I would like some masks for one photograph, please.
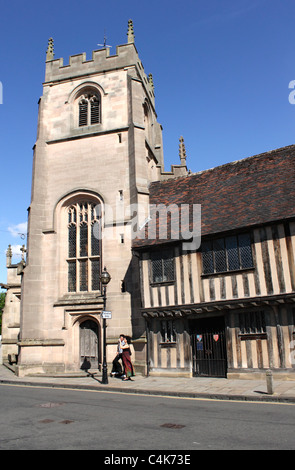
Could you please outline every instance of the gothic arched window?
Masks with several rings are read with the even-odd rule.
[[[99,291],[99,286],[101,248],[101,228],[98,206],[91,202],[78,202],[68,207],[68,252],[67,256],[68,270],[68,292],[80,292]]]
[[[88,121],[88,100],[83,97],[83,98],[80,99],[79,104],[79,127],[87,125]]]
[[[79,117],[78,121],[79,123],[79,127],[97,124],[101,123],[101,103],[100,96],[96,93],[88,92],[90,93],[85,93],[80,96],[78,103],[79,113]]]

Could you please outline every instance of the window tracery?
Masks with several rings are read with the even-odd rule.
[[[101,123],[101,103],[100,96],[92,92],[82,94],[79,98],[78,104],[79,112],[79,117],[78,122],[80,127],[97,124]]]
[[[68,207],[68,252],[67,256],[68,272],[68,292],[81,292],[98,291],[100,286],[99,283],[100,267],[101,249],[100,223],[99,212],[96,205],[91,202],[78,202]]]

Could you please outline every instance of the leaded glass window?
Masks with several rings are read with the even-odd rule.
[[[239,242],[239,249],[240,255],[241,267],[244,268],[252,267],[253,265],[252,253],[251,248],[250,238],[248,234],[242,234],[241,236],[240,234],[238,238]]]
[[[88,255],[88,227],[87,223],[83,222],[80,226],[80,257],[87,257]]]
[[[101,243],[100,219],[99,215],[101,211],[97,211],[97,207],[94,203],[86,202],[81,202],[73,204],[68,210],[68,292],[79,292],[98,291],[100,287],[99,279],[100,271],[100,255]]]
[[[76,290],[76,262],[69,262],[68,265],[68,291],[71,292],[75,292]]]
[[[80,274],[79,278],[80,282],[80,291],[87,291],[88,289],[88,265],[87,260],[80,260],[79,264],[80,266]]]
[[[246,312],[239,315],[240,333],[241,335],[254,334],[259,334],[266,333],[266,324],[264,311],[254,311],[250,312]]]
[[[236,236],[232,236],[230,237],[226,237],[225,240],[226,248],[228,263],[228,268],[230,271],[233,270],[239,270],[240,268],[237,238]]]
[[[203,273],[205,274],[214,272],[214,265],[213,256],[212,243],[210,242],[205,242],[202,244],[202,248],[203,268]]]
[[[175,321],[173,320],[165,320],[161,321],[161,334],[162,342],[168,343],[175,342],[176,342],[176,336]]]
[[[226,261],[226,255],[224,243],[224,239],[217,239],[219,240],[214,240],[213,245],[213,250],[215,261],[215,268],[216,272],[223,272],[227,270]]]
[[[92,283],[92,291],[100,290],[99,289],[99,278],[97,275],[100,269],[100,260],[98,259],[92,259],[91,261],[91,265]]]
[[[249,234],[241,234],[237,236],[232,236],[206,241],[202,243],[202,252],[203,274],[209,274],[240,270],[254,267],[252,254],[251,241]]]
[[[101,238],[100,233],[100,225],[98,221],[94,221],[94,222],[91,227],[91,252],[92,256],[94,256],[99,255],[100,251],[100,242]]]
[[[76,238],[77,240],[76,232],[77,230],[76,225],[72,224],[68,226],[68,257],[71,258],[76,258]]]
[[[175,280],[174,267],[174,261],[173,252],[169,250],[166,251],[153,253],[151,257],[152,275],[152,282],[155,283],[166,282],[170,282]]]

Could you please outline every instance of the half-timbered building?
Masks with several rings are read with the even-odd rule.
[[[149,374],[162,374],[220,376],[262,371],[268,369],[288,373],[294,372],[295,365],[292,359],[292,348],[294,344],[295,300],[295,268],[294,264],[295,248],[295,146],[290,146],[180,178],[154,182],[150,186],[150,203],[154,212],[133,246],[135,255],[140,259],[142,315],[146,318]],[[189,251],[171,223],[175,213],[187,204],[201,206],[201,245]],[[160,219],[159,207],[168,207],[168,217]],[[168,227],[166,239],[161,238],[161,229],[166,222]],[[156,237],[150,237],[149,233],[156,233]]]

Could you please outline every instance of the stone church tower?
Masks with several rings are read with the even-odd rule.
[[[145,365],[145,323],[138,313],[139,297],[139,278],[136,258],[132,258],[132,231],[148,216],[149,183],[164,176],[161,125],[157,122],[152,76],[145,73],[135,46],[132,21],[128,21],[128,43],[117,47],[116,54],[112,56],[108,47],[93,52],[91,60],[87,60],[85,54],[72,55],[67,66],[62,59],[54,59],[53,40],[49,40],[46,58],[46,73],[39,105],[38,130],[34,153],[32,192],[29,216],[27,263],[23,276],[20,321],[19,356],[17,369],[20,376],[32,373],[59,373],[79,370],[86,357],[91,363],[91,368],[96,368],[102,363],[102,319],[103,299],[100,282],[100,274],[105,265],[112,278],[107,289],[107,310],[112,311],[112,319],[107,320],[107,358],[110,363],[115,354],[118,335],[124,333],[133,337],[134,361],[137,371]],[[137,221],[133,207],[140,207]]]

